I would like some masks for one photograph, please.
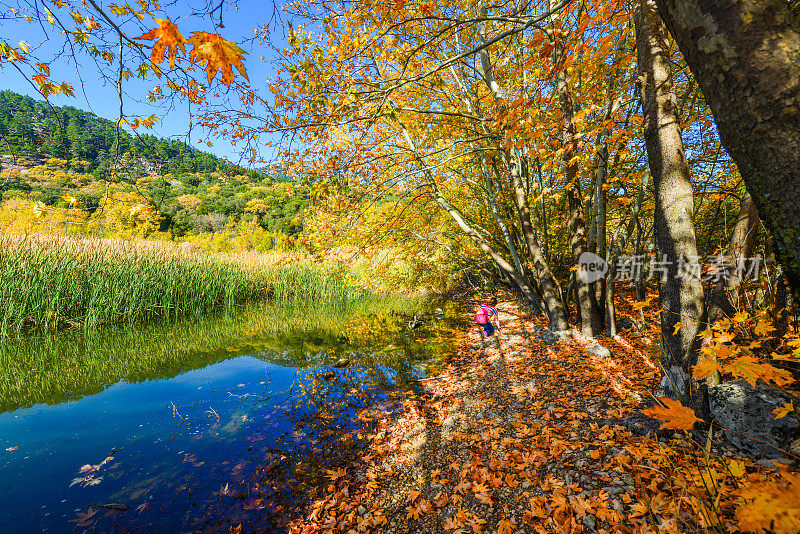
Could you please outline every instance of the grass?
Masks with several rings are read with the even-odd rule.
[[[319,266],[307,260],[298,260],[283,254],[209,254],[168,242],[132,242],[117,240],[36,235],[20,236],[0,235],[0,330],[4,332],[30,327],[53,327],[67,324],[91,327],[112,323],[132,323],[157,318],[173,318],[268,299],[279,305],[345,301],[359,296],[360,291],[348,288],[341,277],[327,273]]]

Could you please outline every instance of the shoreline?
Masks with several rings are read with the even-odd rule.
[[[481,533],[554,532],[681,532],[724,525],[735,528],[736,493],[716,494],[693,476],[714,470],[723,481],[729,456],[754,475],[768,477],[768,469],[730,453],[698,459],[698,449],[676,434],[668,443],[657,434],[636,437],[618,422],[641,407],[659,380],[658,366],[653,356],[658,347],[648,336],[599,340],[610,352],[610,358],[590,353],[588,343],[575,338],[553,340],[543,316],[529,315],[506,294],[497,307],[502,321],[500,332],[482,349],[477,328],[471,325],[461,337],[458,350],[437,376],[421,381],[419,391],[403,395],[404,412],[397,418],[382,417],[361,461],[329,477],[330,484],[317,494],[289,525],[289,532]]]

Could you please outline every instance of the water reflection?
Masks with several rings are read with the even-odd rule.
[[[0,338],[0,412],[41,403],[53,404],[97,393],[122,380],[130,383],[170,377],[239,355],[251,355],[270,363],[293,367],[326,364],[349,351],[381,353],[379,358],[405,358],[415,352],[427,354],[440,349],[449,335],[442,321],[429,326],[422,344],[420,336],[408,331],[397,315],[418,309],[419,303],[408,299],[383,299],[379,301],[360,301],[351,305],[281,309],[260,305],[177,322],[89,331],[71,330],[58,333],[41,333]]]
[[[400,410],[394,403],[393,388],[408,386],[422,371],[420,363],[449,350],[457,324],[450,309],[437,321],[432,313],[417,332],[407,328],[407,314],[419,310],[420,302],[384,300],[341,308],[305,308],[288,311],[262,306],[164,325],[104,330],[98,333],[75,332],[0,339],[0,421],[0,497],[0,523],[14,532],[69,532],[87,529],[112,532],[213,531],[242,523],[250,529],[270,529],[281,523],[291,505],[309,496],[330,466],[343,465],[357,457],[365,410]],[[331,366],[342,357],[352,361],[345,369]]]

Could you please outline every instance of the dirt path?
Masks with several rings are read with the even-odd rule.
[[[651,438],[635,437],[615,422],[635,409],[656,383],[658,373],[653,358],[656,348],[646,336],[602,341],[612,353],[607,359],[588,353],[586,345],[572,338],[556,341],[546,329],[543,317],[531,317],[510,300],[498,303],[503,329],[484,349],[476,326],[467,331],[460,349],[439,377],[422,382],[420,392],[405,399],[405,412],[399,420],[382,420],[363,465],[330,474],[331,484],[292,527],[292,532],[499,532],[684,532],[705,521],[708,526],[732,513],[723,502],[716,505],[721,516],[696,519],[705,501],[713,508],[714,493],[696,493],[685,484],[692,472],[675,475],[695,452],[679,440],[668,445]],[[700,469],[711,462],[693,462]]]

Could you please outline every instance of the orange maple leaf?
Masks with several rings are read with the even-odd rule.
[[[230,86],[234,77],[232,66],[236,67],[239,72],[247,79],[247,74],[243,62],[244,51],[236,44],[226,40],[219,35],[198,31],[187,41],[194,47],[190,55],[190,61],[199,63],[205,67],[209,83],[215,76],[218,70],[222,70],[222,82]]]
[[[512,520],[506,518],[502,518],[498,523],[497,534],[510,534],[516,530],[516,523]]]
[[[700,380],[712,375],[715,371],[722,372],[722,368],[718,360],[711,358],[705,358],[698,361],[698,363],[694,366],[692,375],[695,380]]]
[[[405,508],[407,512],[406,515],[406,519],[419,519],[421,512],[419,509],[414,507],[409,506]]]
[[[663,421],[660,427],[662,429],[669,429],[688,430],[693,428],[695,422],[702,421],[696,417],[692,409],[683,406],[679,401],[666,398],[660,398],[659,400],[665,406],[658,406],[642,411],[642,413],[650,417]]]
[[[162,62],[164,58],[164,54],[168,49],[168,56],[170,67],[174,66],[177,51],[178,47],[184,55],[185,49],[184,43],[188,42],[181,34],[176,25],[168,19],[157,19],[156,17],[155,21],[160,26],[152,30],[137,38],[138,39],[155,39],[151,54],[151,62],[155,64]]]
[[[743,378],[754,387],[758,379],[760,378],[768,382],[773,382],[779,386],[785,385],[791,381],[791,374],[787,371],[776,368],[770,364],[762,363],[750,356],[741,356],[725,367],[725,371],[730,373],[735,376]]]
[[[455,516],[445,519],[443,526],[445,530],[460,530],[464,524]]]

